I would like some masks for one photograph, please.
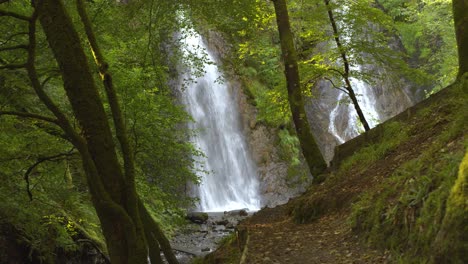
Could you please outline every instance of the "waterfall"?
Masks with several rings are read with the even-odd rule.
[[[337,140],[339,144],[355,137],[365,130],[360,121],[357,112],[353,104],[348,100],[349,104],[340,104],[345,99],[349,99],[348,95],[341,91],[340,91],[337,97],[337,104],[330,113],[330,121],[328,130]],[[376,97],[371,86],[361,80],[351,77],[350,80],[352,89],[353,89],[356,95],[359,105],[370,128],[375,127],[378,123],[380,118],[376,106]],[[351,42],[351,37],[346,27],[338,22],[338,27],[345,31],[342,35],[342,41],[347,42]],[[347,14],[349,10],[349,6],[345,4],[336,12],[342,14]],[[361,72],[362,68],[361,65],[354,65],[350,64],[350,71]],[[338,122],[347,122],[345,126],[339,126],[343,129],[338,129]],[[346,114],[346,118],[337,118],[344,113]],[[347,53],[348,59],[351,59],[352,55]],[[338,62],[343,64],[343,61]]]
[[[194,75],[188,71],[184,77],[191,80],[183,94],[183,101],[189,114],[193,117],[194,121],[190,126],[199,132],[190,139],[207,157],[198,158],[197,167],[198,174],[201,178],[201,184],[195,187],[200,201],[199,210],[206,212],[219,212],[245,208],[252,210],[260,210],[259,184],[257,177],[257,169],[250,155],[245,138],[242,133],[239,113],[237,107],[236,100],[226,83],[220,82],[221,74],[215,63],[215,58],[207,48],[199,34],[190,30],[183,33],[183,52],[186,57],[195,56],[199,58],[203,58],[202,73]],[[199,171],[206,171],[209,173],[203,173]]]
[[[356,111],[353,104],[350,101],[348,95],[341,91],[340,91],[336,99],[337,103],[330,113],[330,121],[328,130],[338,141],[341,144],[348,140],[354,138],[365,130],[360,122]],[[378,111],[376,109],[376,97],[372,89],[372,87],[363,81],[354,78],[350,78],[350,82],[359,102],[359,105],[370,127],[371,128],[375,127],[378,123],[380,119]],[[347,122],[343,129],[339,129],[339,122]],[[351,67],[351,70],[360,70],[360,67]],[[346,114],[345,118],[339,118],[339,114]],[[350,102],[346,104],[341,104],[344,101]]]

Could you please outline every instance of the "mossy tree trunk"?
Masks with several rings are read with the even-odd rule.
[[[119,141],[124,162],[122,167],[118,157],[118,149],[114,143],[110,125],[78,34],[61,0],[43,0],[35,2],[35,13],[42,27],[61,72],[65,91],[73,111],[74,117],[78,120],[81,132],[77,133],[65,116],[43,91],[36,74],[34,66],[35,22],[35,16],[30,21],[30,42],[28,65],[27,69],[34,88],[39,97],[54,114],[57,119],[57,123],[64,131],[78,150],[82,158],[88,185],[96,211],[99,217],[112,263],[148,263],[148,245],[160,247],[156,240],[147,241],[150,230],[155,228],[144,225],[141,214],[144,207],[141,203],[137,194],[134,182],[134,164],[118,102],[107,67],[101,67],[102,57],[96,58],[111,109],[116,135]],[[79,12],[95,55],[97,50],[97,46],[89,24],[87,24],[82,1],[77,1]],[[160,257],[156,254],[150,254],[150,258],[156,263],[160,263]],[[169,263],[177,263],[176,259],[169,256]],[[156,223],[158,234],[162,233]]]
[[[299,74],[296,51],[294,45],[289,19],[287,7],[285,0],[272,0],[275,9],[276,17],[280,39],[283,59],[285,67],[285,74],[287,83],[288,99],[297,135],[299,139],[302,151],[311,173],[314,175],[320,174],[327,166],[315,140],[311,132],[304,106],[304,102],[301,91]]]
[[[330,4],[330,0],[324,0],[325,6],[326,4],[329,20],[333,30],[335,42],[340,53],[343,63],[344,69],[344,73],[341,74],[345,82],[345,88],[348,94],[351,99],[355,109],[358,115],[358,117],[364,127],[365,131],[369,131],[370,128],[366,119],[359,104],[354,91],[351,84],[349,74],[350,76],[350,67],[348,59],[345,51],[340,39],[338,29]]]
[[[464,74],[468,72],[468,0],[453,0],[452,2],[453,6],[453,10],[454,20],[458,50],[459,66],[459,70],[458,77],[460,77]]]
[[[434,245],[434,253],[435,251],[434,263],[468,263],[468,208],[468,151],[467,151],[460,165],[459,170],[458,177],[454,185],[451,190],[450,194],[446,203],[446,210],[441,229],[436,238]]]
[[[459,167],[458,176],[446,202],[446,211],[441,228],[438,233],[434,243],[434,250],[433,263],[468,263],[468,202],[468,151],[466,151],[463,159]],[[468,71],[468,0],[452,0],[453,12],[458,50],[459,66],[458,78],[465,97],[468,90],[468,79],[461,79]]]

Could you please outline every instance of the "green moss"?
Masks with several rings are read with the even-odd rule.
[[[237,238],[235,234],[231,234],[223,238],[219,243],[219,248],[216,252],[211,253],[204,257],[199,257],[192,261],[192,264],[211,264],[218,263],[235,264],[239,263],[241,256],[241,252],[239,251]]]
[[[362,170],[368,167],[372,163],[378,160],[397,147],[404,141],[408,138],[408,133],[409,129],[402,124],[398,122],[392,122],[390,123],[386,123],[379,143],[366,146],[359,149],[355,154],[343,161],[343,162],[339,169],[338,174],[344,174],[352,168]]]
[[[463,160],[460,165],[457,179],[451,190],[447,201],[445,218],[444,217],[441,229],[438,234],[433,247],[436,253],[433,257],[432,261],[436,263],[468,263],[468,257],[465,252],[468,252],[468,192],[467,186],[468,182],[468,151],[467,151]]]

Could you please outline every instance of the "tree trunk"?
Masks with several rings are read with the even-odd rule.
[[[434,263],[468,263],[468,255],[466,254],[468,251],[468,209],[467,205],[468,197],[468,151],[466,151],[465,155],[459,166],[458,176],[450,192],[450,194],[446,202],[446,210],[442,225],[438,233],[434,242]]]
[[[153,219],[141,200],[139,200],[139,208],[143,221],[147,235],[148,236],[157,241],[165,256],[168,263],[171,264],[177,264],[178,262],[173,252],[169,241],[166,237],[156,221]],[[156,254],[153,252],[151,252],[152,249],[150,249],[150,254]],[[159,248],[158,251],[159,253]]]
[[[462,77],[462,75],[468,72],[468,0],[453,0],[452,2],[453,6],[453,10],[455,29],[458,49],[459,67],[458,78]]]
[[[314,175],[320,174],[327,166],[315,140],[310,130],[304,107],[304,103],[301,91],[299,73],[297,61],[297,57],[293,41],[293,36],[291,31],[287,6],[285,0],[272,0],[274,4],[278,28],[281,44],[282,54],[285,67],[285,74],[287,83],[288,97],[293,120],[303,153],[311,173]]]
[[[138,214],[128,212],[139,212],[137,202],[136,191],[129,186],[119,162],[110,127],[101,99],[89,68],[88,61],[75,28],[61,0],[44,0],[38,2],[37,8],[40,22],[61,72],[65,90],[74,114],[80,125],[84,139],[82,144],[75,143],[82,156],[90,190],[97,213],[100,219],[107,246],[112,263],[147,263],[148,251],[142,222]],[[132,205],[129,201],[135,201]]]
[[[361,109],[349,79],[349,62],[347,58],[346,53],[341,43],[338,30],[330,4],[330,0],[324,0],[324,2],[327,7],[328,14],[331,25],[333,29],[335,42],[342,58],[344,66],[344,70],[343,77],[345,81],[345,87],[351,99],[360,120],[366,132],[370,130],[368,123]]]

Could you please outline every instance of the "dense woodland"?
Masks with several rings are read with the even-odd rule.
[[[303,107],[306,101],[317,97],[316,88],[322,82],[349,95],[346,102],[356,109],[363,132],[370,130],[351,81],[356,79],[373,84],[384,78],[410,84],[410,93],[420,101],[448,86],[455,91],[446,104],[451,106],[444,114],[451,125],[445,134],[435,140],[433,152],[419,156],[395,177],[384,183],[389,187],[378,193],[367,192],[353,207],[353,229],[380,250],[386,250],[403,257],[392,259],[396,263],[464,263],[468,254],[467,196],[468,158],[466,151],[466,99],[468,91],[468,1],[464,0],[225,0],[131,0],[127,1],[85,0],[0,0],[0,248],[0,263],[76,263],[88,251],[97,251],[102,263],[162,263],[162,256],[170,263],[178,263],[169,241],[175,230],[186,224],[186,211],[197,206],[197,199],[188,188],[200,183],[198,160],[205,155],[188,140],[196,132],[186,125],[193,121],[179,98],[191,80],[180,80],[183,68],[191,68],[194,76],[200,73],[205,58],[183,55],[183,30],[193,28],[204,37],[214,32],[222,37],[223,51],[222,65],[227,79],[235,77],[257,112],[256,121],[274,129],[282,158],[292,169],[310,171],[314,178],[333,186],[343,171],[357,170],[395,150],[397,145],[411,137],[410,130],[430,130],[433,124],[421,128],[394,124],[385,127],[385,141],[366,147],[366,155],[351,157],[334,175],[321,153]],[[319,205],[305,197],[295,205],[291,215],[299,223],[314,221]],[[441,151],[449,153],[440,164],[430,159]],[[380,71],[356,71],[355,65],[370,65]],[[397,180],[411,174],[421,176],[401,185]],[[385,203],[398,199],[400,207],[386,208]],[[451,153],[450,142],[459,142],[461,146]],[[375,215],[395,217],[383,220]],[[405,208],[414,208],[410,216]],[[421,114],[420,119],[431,119]]]

